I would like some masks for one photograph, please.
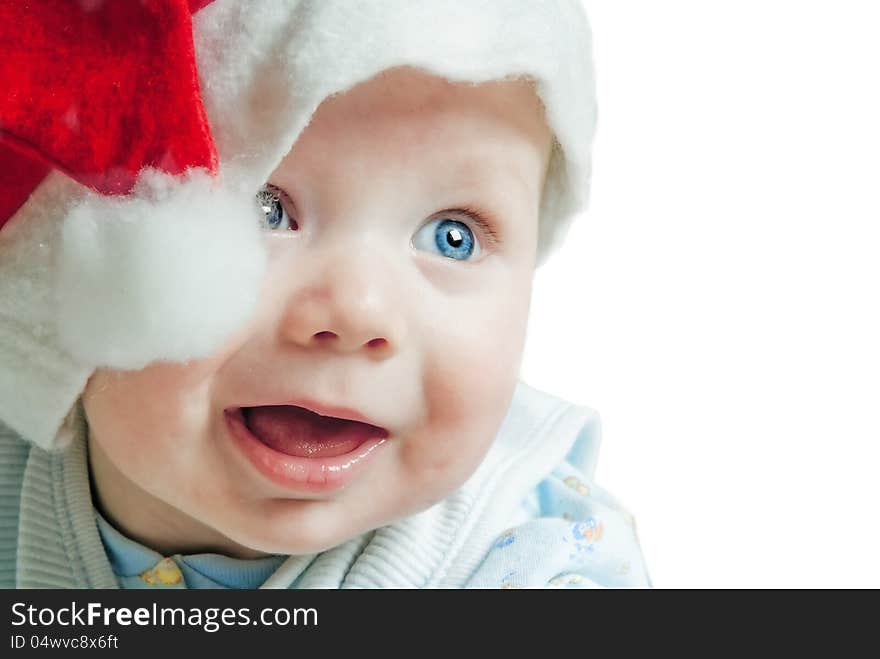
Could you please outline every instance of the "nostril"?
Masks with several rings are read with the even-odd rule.
[[[341,337],[334,331],[320,331],[312,335],[312,340],[315,346],[323,346],[329,348],[344,347],[338,343]],[[390,344],[385,338],[374,338],[361,345],[366,348],[377,353]],[[350,347],[354,348],[357,347],[353,345]]]

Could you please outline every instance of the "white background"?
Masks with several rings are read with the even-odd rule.
[[[657,587],[880,587],[880,257],[880,3],[871,1],[693,0],[585,0],[593,31],[599,105],[591,207],[576,223],[562,251],[538,272],[523,376],[532,385],[598,409],[605,434],[596,479],[634,513],[651,577]]]

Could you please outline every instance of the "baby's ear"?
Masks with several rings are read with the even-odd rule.
[[[143,170],[132,194],[122,197],[90,194],[74,207],[62,223],[60,248],[55,265],[54,293],[60,342],[71,355],[85,364],[137,370],[158,359],[182,361],[211,355],[231,333],[247,322],[255,309],[266,266],[265,244],[257,223],[257,209],[253,196],[223,185],[203,170],[193,169],[183,180],[155,170]]]

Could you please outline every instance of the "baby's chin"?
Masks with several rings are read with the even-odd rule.
[[[374,530],[379,527],[357,528],[349,527],[347,528],[327,528],[318,533],[288,532],[284,533],[268,530],[256,531],[249,529],[229,533],[228,537],[233,546],[224,553],[236,558],[257,558],[270,555],[305,555],[323,552],[350,541]]]
[[[237,558],[254,558],[267,555],[295,555],[319,553],[345,543],[394,520],[369,524],[355,524],[340,512],[328,512],[320,519],[315,519],[315,515],[295,515],[274,511],[262,515],[245,513],[245,519],[229,520],[220,523],[214,528],[228,539],[228,545],[224,553]]]
[[[352,503],[344,498],[329,500],[270,500],[263,503],[259,512],[242,513],[238,520],[224,520],[217,528],[231,543],[232,556],[243,558],[252,558],[265,555],[295,555],[319,553],[338,546],[388,525],[426,510],[449,494],[458,484],[446,484],[442,491],[430,496],[409,497],[406,505],[397,506],[394,511],[370,509],[354,511]]]

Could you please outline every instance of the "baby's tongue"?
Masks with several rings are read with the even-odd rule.
[[[272,449],[292,456],[316,458],[339,456],[350,452],[369,439],[387,435],[383,429],[368,424],[320,415],[300,407],[290,406],[263,406],[243,409],[246,424],[254,436]]]

